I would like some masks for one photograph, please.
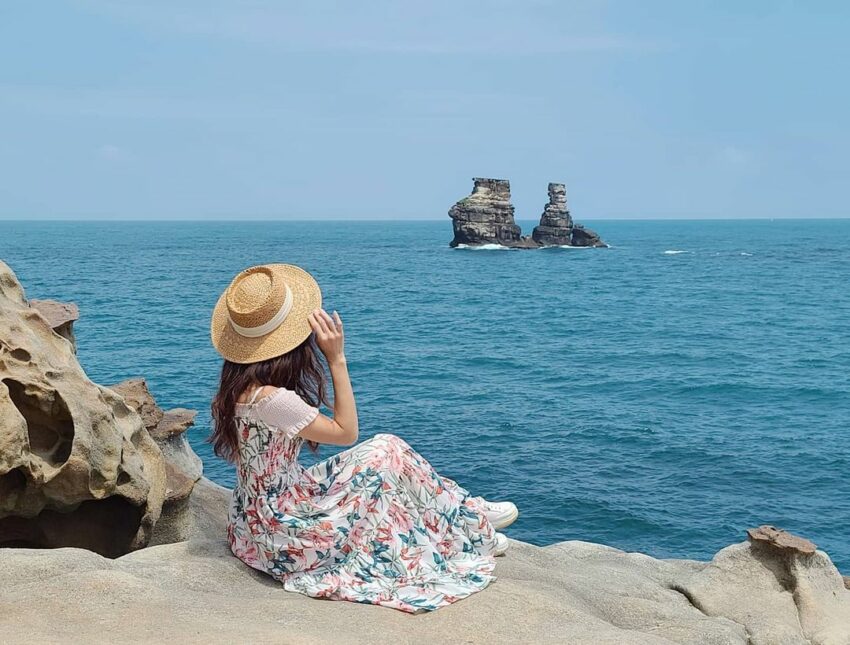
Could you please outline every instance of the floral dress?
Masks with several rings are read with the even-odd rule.
[[[236,421],[239,437],[238,481],[232,495],[226,535],[232,551],[240,560],[282,582],[285,589],[316,597],[382,605],[412,613],[437,609],[485,588],[494,579],[495,530],[484,512],[482,497],[475,497],[451,479],[439,475],[428,462],[396,434],[379,434],[308,468],[297,462],[303,439],[298,433],[318,415],[318,409],[305,403],[294,391],[281,388],[253,404],[237,404]]]

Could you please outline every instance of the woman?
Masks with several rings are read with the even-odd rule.
[[[358,440],[358,416],[345,358],[343,324],[337,312],[331,317],[321,307],[321,290],[311,275],[294,265],[273,264],[251,267],[237,275],[216,303],[211,322],[212,343],[224,359],[219,390],[211,404],[215,430],[208,439],[216,454],[237,465],[238,480],[232,496],[227,535],[232,552],[245,563],[282,581],[284,588],[311,596],[383,605],[411,613],[437,609],[482,589],[494,580],[494,559],[508,548],[508,538],[495,531],[515,521],[518,509],[510,502],[494,503],[475,497],[451,479],[438,475],[427,460],[394,434],[379,434],[308,468],[297,462],[304,441],[315,451],[320,443],[349,446]],[[327,405],[325,375],[317,352],[324,354],[333,384],[332,417],[319,413],[319,405]]]

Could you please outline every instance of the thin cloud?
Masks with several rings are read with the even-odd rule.
[[[5,110],[17,109],[30,113],[73,115],[84,117],[108,118],[223,119],[255,119],[284,117],[295,112],[279,105],[257,105],[246,102],[218,97],[186,97],[170,96],[129,89],[78,88],[74,89],[46,86],[0,85],[0,102]]]
[[[333,2],[294,3],[286,4],[257,2],[232,4],[201,3],[165,4],[130,2],[91,1],[83,4],[88,9],[158,33],[174,33],[231,40],[291,52],[336,52],[453,55],[461,54],[534,55],[567,53],[648,52],[670,49],[668,44],[582,27],[579,22],[555,16],[564,6],[538,2],[527,3],[498,2],[477,14],[474,22],[462,19],[457,2],[404,3],[381,1],[352,4]]]
[[[96,151],[98,157],[106,161],[113,163],[120,163],[131,160],[131,156],[127,150],[113,144],[103,144]]]
[[[728,168],[739,171],[746,170],[752,170],[755,166],[755,158],[752,152],[739,146],[733,145],[725,145],[718,150],[716,154],[717,158],[722,165]]]

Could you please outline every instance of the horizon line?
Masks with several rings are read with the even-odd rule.
[[[139,222],[212,223],[231,223],[236,222],[257,223],[280,222],[298,223],[353,222],[399,223],[412,222],[433,222],[444,221],[449,218],[305,218],[261,217],[247,218],[235,216],[225,216],[223,217],[184,217],[174,218],[156,217],[152,218],[130,217],[84,217],[0,218],[0,223],[44,223],[71,222],[84,223],[122,222],[133,223]],[[830,221],[850,219],[850,215],[803,217],[795,216],[755,216],[741,217],[719,216],[675,217],[604,217],[590,218],[584,217],[573,222],[580,224],[584,222],[631,221],[811,221]],[[538,219],[523,219],[516,218],[515,222],[534,222]]]

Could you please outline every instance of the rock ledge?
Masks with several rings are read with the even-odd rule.
[[[820,551],[793,563],[767,556],[748,541],[725,548],[710,562],[661,560],[579,540],[540,547],[513,540],[507,555],[497,559],[496,579],[486,590],[436,612],[411,616],[388,608],[337,601],[317,600],[287,591],[271,578],[243,564],[232,555],[224,537],[230,492],[202,477],[189,498],[193,529],[185,541],[146,548],[112,560],[82,549],[0,549],[0,630],[4,643],[58,642],[69,643],[158,643],[166,641],[194,643],[274,642],[279,643],[538,643],[670,645],[775,645],[780,644],[847,645],[850,641],[850,595],[827,555]],[[794,580],[785,580],[786,564],[794,567]]]

